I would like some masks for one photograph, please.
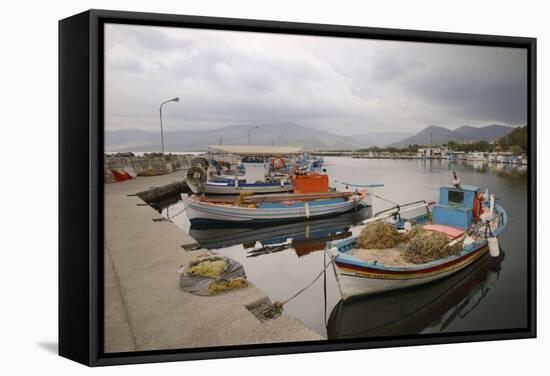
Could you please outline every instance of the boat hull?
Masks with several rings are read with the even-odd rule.
[[[193,197],[182,196],[182,199],[185,206],[187,215],[191,223],[199,223],[207,221],[220,222],[247,222],[254,221],[254,223],[263,222],[279,222],[300,220],[326,217],[347,212],[353,210],[361,204],[364,196],[355,196],[346,201],[335,203],[319,205],[312,205],[310,204],[299,207],[279,208],[251,208],[235,206],[224,206],[200,201]]]
[[[355,296],[363,296],[375,294],[422,285],[428,283],[444,278],[465,268],[487,253],[488,247],[485,245],[468,255],[469,257],[454,264],[450,265],[442,265],[436,270],[424,271],[416,273],[403,273],[395,274],[380,272],[372,272],[356,270],[342,264],[337,266],[337,277],[339,284],[342,297],[345,300]]]
[[[280,193],[291,192],[293,188],[292,184],[286,184],[282,185],[278,184],[267,184],[245,183],[240,182],[236,187],[234,182],[205,182],[202,187],[198,185],[188,181],[188,185],[192,191],[196,194],[200,192],[209,195],[238,195],[242,193],[249,193],[253,194],[260,193]]]

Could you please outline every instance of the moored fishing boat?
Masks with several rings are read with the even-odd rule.
[[[494,202],[494,196],[489,196],[488,192],[482,194],[479,188],[474,186],[461,186],[457,182],[451,186],[441,187],[439,201],[436,205],[430,205],[424,202],[401,205],[379,214],[365,222],[369,223],[381,221],[390,224],[403,232],[410,231],[412,222],[422,231],[446,235],[443,245],[435,251],[449,250],[448,255],[442,257],[420,262],[411,259],[406,253],[414,238],[399,242],[395,247],[384,249],[363,249],[359,244],[357,236],[328,243],[326,250],[331,256],[341,294],[343,299],[358,295],[367,295],[419,285],[446,277],[466,267],[486,253],[490,245],[492,254],[498,254],[498,244],[495,238],[504,230],[508,219],[505,210]],[[423,213],[407,220],[403,219],[403,213],[424,208]]]
[[[488,160],[482,152],[471,152],[473,153],[468,153],[466,156],[466,160],[471,161],[481,161],[483,162],[488,161]]]
[[[218,200],[199,195],[189,196],[182,196],[188,218],[193,223],[198,223],[206,221],[227,222],[265,222],[292,221],[325,217],[350,211],[362,204],[366,191],[356,191],[354,192],[335,192],[298,194],[292,193],[287,194],[244,196],[240,196],[238,200]]]
[[[292,183],[287,179],[281,179],[278,181],[270,181],[249,183],[238,177],[231,177],[224,176],[222,177],[208,178],[205,170],[199,166],[193,166],[187,172],[187,184],[193,193],[198,194],[221,195],[237,195],[243,193],[248,193],[252,194],[259,193],[274,193],[289,192],[293,190]]]

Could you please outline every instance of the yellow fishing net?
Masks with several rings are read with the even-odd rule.
[[[198,276],[202,276],[215,279],[219,278],[225,269],[226,265],[225,261],[222,259],[220,260],[216,260],[212,261],[208,260],[192,266],[188,269],[188,273],[192,275]]]
[[[362,230],[357,239],[357,247],[367,249],[382,249],[393,248],[397,246],[401,240],[400,235],[397,230],[392,224],[379,221],[368,224],[363,230]]]
[[[238,277],[230,280],[218,280],[214,281],[210,284],[208,289],[211,295],[215,295],[228,290],[236,289],[240,288],[244,288],[248,286],[246,279],[242,277]]]
[[[404,259],[410,262],[417,264],[425,263],[447,257],[451,255],[456,255],[460,253],[462,249],[462,242],[458,242],[452,246],[447,246],[450,240],[446,234],[430,231],[420,231],[413,237],[412,237],[403,255]]]
[[[203,256],[194,260],[186,267],[182,268],[180,276],[180,287],[184,290],[199,295],[216,295],[234,289],[244,288],[248,286],[244,269],[242,265],[236,261],[227,257],[215,256]]]

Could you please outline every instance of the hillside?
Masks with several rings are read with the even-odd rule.
[[[527,125],[522,127],[518,127],[514,129],[508,134],[497,141],[498,145],[505,149],[508,149],[512,147],[518,147],[522,150],[526,152],[528,144],[528,136]]]
[[[285,145],[300,146],[307,149],[326,150],[333,150],[352,149],[386,144],[398,140],[407,135],[402,133],[368,133],[351,136],[340,135],[329,132],[301,126],[294,123],[273,123],[269,124],[232,125],[221,128],[204,130],[164,131],[165,151],[204,151],[207,145],[224,144],[247,144],[249,129],[256,126],[260,127],[251,131],[252,143],[258,145]],[[132,151],[139,152],[160,150],[160,133],[134,129],[124,130],[105,131],[105,138],[106,151]]]
[[[412,136],[390,145],[392,147],[405,147],[409,145],[430,145],[430,137],[433,145],[440,145],[452,141],[459,143],[464,143],[472,141],[491,141],[496,140],[510,133],[515,128],[501,125],[490,125],[482,127],[463,126],[453,130],[447,128],[436,126],[429,126],[418,133]]]

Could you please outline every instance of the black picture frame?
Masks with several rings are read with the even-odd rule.
[[[90,10],[59,21],[59,257],[59,355],[89,366],[99,366],[120,364],[250,356],[435,344],[527,338],[536,337],[536,38],[468,34],[285,22],[99,10]],[[103,126],[103,29],[104,23],[167,26],[325,36],[332,36],[374,39],[526,48],[528,57],[528,130],[529,138],[528,157],[529,161],[528,230],[528,327],[519,329],[492,331],[480,331],[455,334],[390,337],[370,341],[351,340],[274,344],[105,354],[102,349],[103,327]]]

